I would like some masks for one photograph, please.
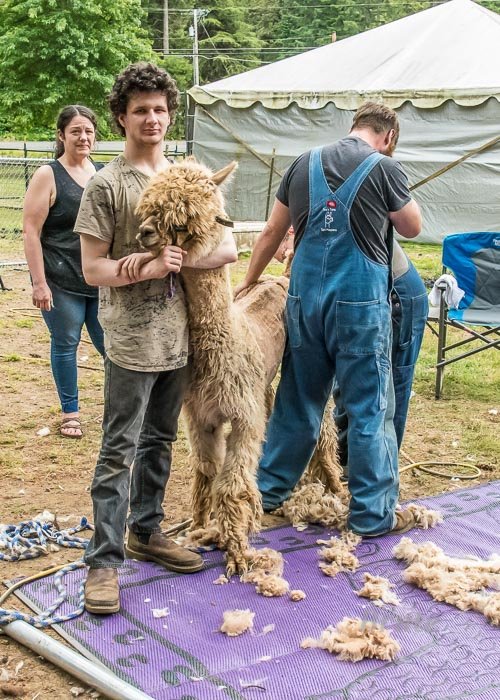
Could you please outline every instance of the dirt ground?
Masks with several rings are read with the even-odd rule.
[[[12,524],[28,519],[46,509],[62,518],[66,527],[77,523],[82,516],[92,517],[89,489],[100,440],[103,376],[100,358],[85,337],[79,350],[81,411],[85,434],[83,440],[69,440],[58,435],[58,405],[48,362],[49,337],[38,311],[32,307],[28,274],[25,270],[2,272],[3,281],[12,291],[0,292],[0,378],[2,390],[0,425],[0,451],[2,486],[1,522]],[[465,427],[474,416],[493,441],[498,434],[499,415],[491,412],[481,402],[434,401],[433,397],[417,394],[413,399],[401,461],[446,460],[479,464],[481,477],[474,481],[440,478],[415,470],[404,471],[401,478],[401,501],[416,498],[500,478],[500,458],[488,453],[469,454],[467,444],[462,438]],[[5,697],[16,695],[27,700],[64,700],[75,696],[74,687],[83,687],[81,683],[5,636],[0,635],[0,689]],[[174,452],[173,470],[165,500],[165,527],[189,517],[189,476],[187,466],[187,442],[182,428]],[[51,566],[78,559],[82,550],[63,549],[46,557],[15,563],[0,562],[0,579],[5,580],[34,573]],[[12,596],[5,605],[22,609],[16,598]],[[84,687],[79,697],[91,697],[91,688]],[[41,437],[36,432],[45,427],[51,429],[48,435]]]

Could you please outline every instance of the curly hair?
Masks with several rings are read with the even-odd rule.
[[[352,128],[370,128],[378,134],[394,129],[395,133],[393,143],[395,147],[399,137],[399,122],[397,114],[394,110],[382,104],[371,102],[366,102],[358,108],[353,118]]]
[[[146,62],[138,62],[129,65],[118,75],[108,99],[110,108],[115,124],[121,135],[125,137],[125,131],[118,118],[126,113],[128,102],[131,96],[139,92],[150,92],[157,91],[166,96],[168,110],[171,122],[173,124],[176,111],[179,105],[179,93],[176,82],[167,71],[153,64]]]

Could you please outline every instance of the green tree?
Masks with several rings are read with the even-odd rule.
[[[106,97],[118,72],[132,61],[154,59],[149,37],[143,26],[144,13],[139,0],[13,0],[5,0],[0,5],[0,59],[2,66],[0,77],[0,130],[18,137],[42,138],[52,136],[55,117],[60,108],[66,104],[81,103],[93,108],[100,118],[101,134],[110,134]]]
[[[237,6],[234,0],[200,0],[197,7],[203,11],[198,27],[200,58],[200,83],[210,82],[260,66],[259,48],[263,45],[254,28],[248,20],[249,9],[243,5]]]
[[[308,6],[303,0],[277,0],[280,10],[280,17],[275,26],[274,46],[281,47],[280,57],[284,57],[299,50],[324,45],[330,42],[334,33],[339,40],[395,20],[432,6],[435,2],[428,0],[409,0],[403,4],[400,0],[381,0],[375,3],[360,3],[355,0],[316,0]],[[265,3],[261,11],[266,12]]]

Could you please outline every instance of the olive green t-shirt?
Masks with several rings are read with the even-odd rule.
[[[131,370],[152,372],[176,369],[187,364],[188,356],[188,331],[186,305],[181,285],[177,280],[175,293],[170,300],[167,295],[167,278],[149,280],[120,287],[101,287],[99,291],[99,320],[104,330],[106,353],[110,360],[120,366]],[[150,177],[131,166],[121,154],[94,176],[84,191],[75,227],[76,233],[92,235],[110,244],[109,257],[115,260],[135,252],[143,252],[136,238],[140,221],[134,212],[142,191],[148,183]]]

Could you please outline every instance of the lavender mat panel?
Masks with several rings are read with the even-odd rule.
[[[100,661],[117,675],[158,700],[207,700],[267,698],[271,700],[448,700],[462,698],[500,699],[500,630],[488,624],[481,615],[434,602],[427,594],[403,582],[400,575],[404,567],[391,556],[392,549],[401,536],[389,536],[363,541],[356,551],[362,566],[356,573],[327,578],[319,571],[316,539],[329,537],[337,532],[311,526],[301,533],[288,526],[262,532],[253,545],[272,547],[284,553],[286,563],[284,575],[291,587],[305,590],[307,599],[293,604],[288,598],[265,598],[256,594],[253,586],[235,579],[225,586],[212,583],[225,570],[221,552],[205,553],[206,570],[187,577],[172,574],[153,564],[128,561],[120,571],[122,612],[106,618],[87,614],[61,626],[62,633],[85,654]],[[445,523],[432,530],[414,530],[407,534],[416,542],[432,540],[451,555],[487,557],[500,550],[500,481],[419,501],[444,513]],[[393,664],[371,659],[356,663],[344,662],[320,649],[300,650],[300,641],[307,636],[317,637],[328,624],[335,624],[345,616],[356,616],[383,624],[401,644],[401,652]],[[364,571],[390,578],[402,605],[378,607],[353,593],[361,587]],[[249,609],[255,612],[253,632],[232,639],[218,632],[225,609]],[[23,598],[36,609],[47,607],[56,596],[52,584],[43,579],[22,588]],[[75,605],[77,587],[84,573],[80,570],[66,576],[71,606]],[[155,619],[151,610],[168,608],[168,616]]]

